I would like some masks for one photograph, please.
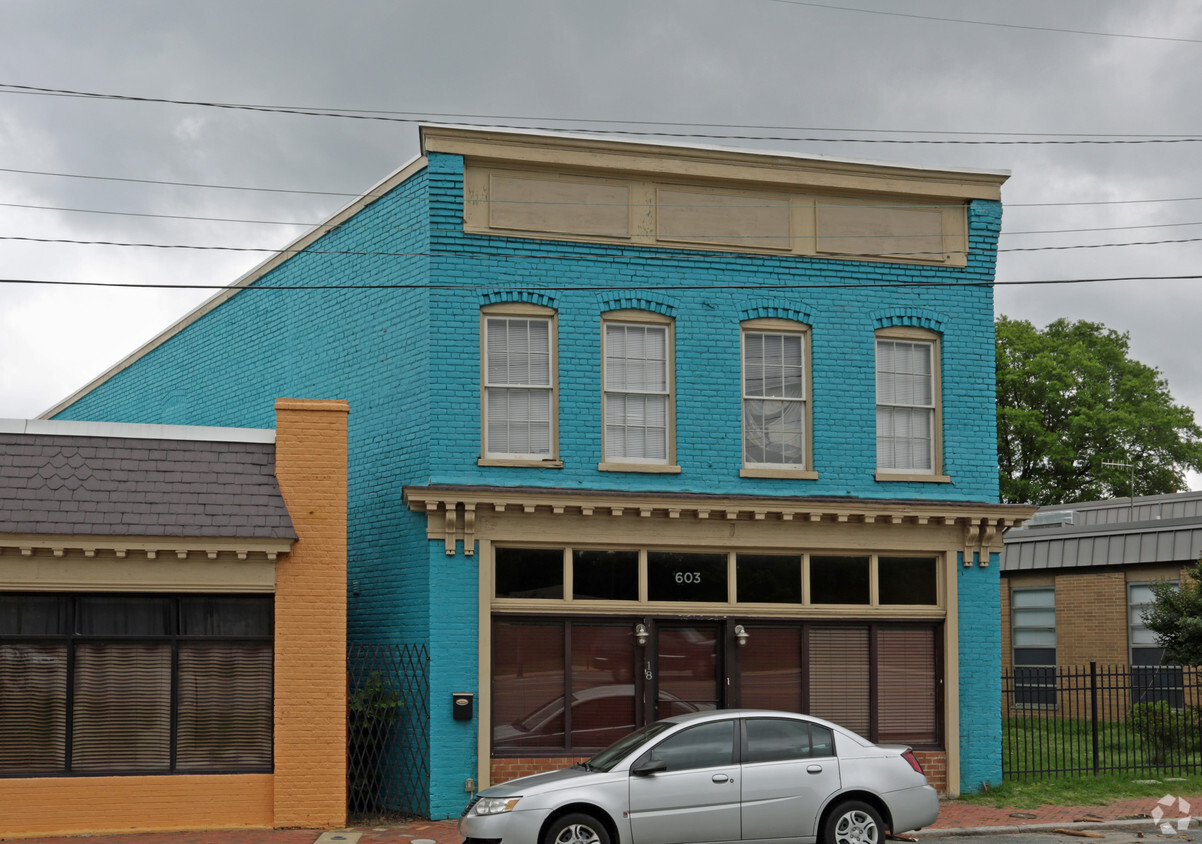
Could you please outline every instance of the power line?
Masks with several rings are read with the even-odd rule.
[[[800,0],[769,0],[782,4],[826,9],[830,10],[887,16],[930,21],[1003,28],[1116,38],[1124,38],[1182,43],[1200,44],[1202,40],[1165,36],[1144,35],[1108,32],[984,21],[970,19],[942,17],[916,14],[848,7]]]
[[[271,188],[173,181],[125,177],[103,176],[11,168],[0,168],[0,172],[19,174],[64,178],[122,182],[165,186],[202,188],[210,189],[324,196],[378,198],[382,195],[296,189]]]
[[[296,227],[317,229],[321,228],[345,230],[374,230],[398,232],[451,233],[461,230],[397,225],[369,225],[353,223],[332,224],[328,222],[289,221],[121,211],[19,203],[0,202],[0,207],[72,213],[196,222],[209,222]],[[1040,230],[1000,231],[1001,236],[1019,236],[1189,227],[1202,225],[1202,221],[1155,223],[1134,225]],[[895,239],[902,236],[892,235],[864,236],[856,234],[857,239],[876,237]],[[804,236],[789,236],[788,240],[815,239],[816,235]],[[729,239],[742,237],[761,237],[757,235],[717,235]],[[897,202],[872,207],[902,208]],[[914,203],[911,207],[943,207]],[[694,205],[688,207],[709,207],[702,205]],[[486,200],[472,200],[478,204]],[[570,203],[576,205],[597,203]],[[682,207],[679,203],[671,207]],[[710,232],[705,236],[716,236]],[[745,207],[764,207],[758,205]]]
[[[511,259],[602,260],[624,260],[624,256],[562,253],[467,252],[463,251],[447,252],[414,251],[410,252],[355,250],[322,250],[309,247],[291,248],[253,247],[73,239],[69,238],[47,238],[28,236],[0,236],[1,241],[71,245],[100,246],[170,250],[215,251],[231,252],[356,256],[367,257],[447,257]],[[1169,245],[1202,242],[1202,237],[1165,240],[998,248],[997,253],[1055,251],[1120,247]],[[663,260],[683,261],[692,260],[713,261],[713,253],[707,252],[694,254],[682,252],[678,254],[674,252],[672,257]],[[927,256],[948,254],[948,250],[907,252],[891,251],[888,256],[917,258]],[[881,254],[867,253],[838,253],[822,257],[833,259],[880,258]],[[784,254],[779,257],[809,257],[813,256]],[[847,236],[852,239],[864,239],[857,236]]]
[[[1202,143],[1202,136],[1169,134],[1117,135],[1061,134],[1042,135],[1031,133],[1001,137],[1004,133],[981,133],[918,131],[917,134],[989,134],[998,139],[806,137],[762,134],[670,131],[647,129],[618,129],[589,127],[586,132],[596,135],[658,137],[717,140],[747,140],[788,142],[935,145],[1089,145]],[[402,117],[395,114],[334,109],[302,108],[281,106],[163,98],[0,83],[0,93],[31,94],[115,101],[181,105],[196,107],[409,124],[429,122],[429,117]],[[569,131],[559,126],[534,126],[505,123],[474,123],[470,121],[455,121],[457,125],[469,128],[559,132]],[[782,131],[806,132],[821,131],[855,131],[903,134],[907,130],[852,130],[785,127]],[[672,125],[677,126],[705,126],[711,124],[668,124],[628,121],[583,121],[590,122],[624,123],[642,126]],[[557,121],[554,117],[512,118],[524,121]]]
[[[50,171],[0,167],[0,173],[8,173],[49,177],[134,183],[174,187],[190,187],[219,190],[274,193],[371,199],[379,199],[387,194],[382,194],[327,191],[202,183],[69,173]],[[1042,208],[1167,203],[1202,201],[1201,197],[1178,197],[1119,200],[1091,200],[1067,202],[1023,203],[1005,203],[1005,208]],[[3,203],[15,207],[25,207],[15,204]],[[889,207],[899,207],[897,203],[891,203]],[[52,209],[57,210],[76,210],[72,209]],[[472,200],[479,203],[484,200]]]

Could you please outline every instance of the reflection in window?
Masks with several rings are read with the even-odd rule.
[[[746,645],[740,652],[742,675],[741,690],[743,707],[766,709],[802,713],[802,628],[798,626],[767,627],[759,625],[749,628],[751,633]]]
[[[636,727],[638,702],[634,682],[635,650],[633,627],[628,621],[606,622],[516,618],[493,619],[493,651],[494,655],[492,709],[493,750],[499,754],[521,755],[533,751],[595,751],[607,746]]]
[[[799,333],[770,333],[746,331],[743,338],[743,410],[744,464],[805,469],[805,388],[804,337]]]
[[[494,551],[496,596],[500,598],[523,598],[560,599],[564,597],[563,586],[563,551],[558,549],[497,548]]]
[[[725,766],[733,762],[735,720],[700,725],[673,735],[654,747],[650,752],[649,760],[653,761],[662,760],[666,762],[669,771]]]
[[[510,620],[496,619],[493,626],[493,690],[492,701],[493,745],[498,750],[532,747],[562,747],[564,743],[564,673],[565,669],[563,623],[555,621]]]
[[[869,557],[811,556],[810,561],[810,578],[811,602],[815,604],[868,604],[870,600],[869,578],[870,570]]]
[[[807,721],[773,718],[751,718],[746,720],[747,754],[743,762],[756,763],[807,759],[812,757],[811,723]],[[830,733],[824,727],[813,725],[820,733]]]

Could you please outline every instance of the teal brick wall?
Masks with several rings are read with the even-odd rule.
[[[435,451],[444,457],[431,470],[435,482],[743,494],[849,496],[874,498],[997,501],[992,295],[990,286],[1000,213],[998,203],[974,202],[970,217],[973,253],[967,269],[562,243],[465,235],[461,230],[462,164],[456,156],[431,156],[432,249],[440,256],[431,268],[438,281],[467,288],[433,292],[434,353],[448,382],[468,387],[434,409]],[[478,467],[479,441],[479,340],[479,305],[503,299],[532,300],[533,293],[502,293],[517,287],[543,288],[537,300],[558,310],[560,444],[563,469]],[[676,428],[679,475],[601,473],[595,468],[601,459],[599,337],[603,311],[636,306],[673,316],[675,327]],[[764,316],[803,316],[812,327],[813,449],[818,481],[741,478],[740,319]],[[944,468],[952,484],[875,482],[874,330],[897,324],[929,327],[941,332]],[[879,283],[903,284],[900,288],[862,286]],[[641,287],[636,295],[614,288]]]
[[[68,407],[58,418],[264,427],[272,424],[272,401],[278,397],[346,398],[350,403],[349,628],[352,640],[425,641],[431,649],[431,806],[435,816],[456,814],[464,802],[463,780],[476,772],[476,724],[451,721],[451,692],[478,691],[477,557],[445,554],[442,543],[426,539],[424,516],[405,510],[401,486],[448,483],[678,492],[995,502],[997,498],[993,380],[992,274],[1001,210],[996,202],[973,202],[969,212],[972,253],[964,269],[487,237],[462,232],[463,162],[458,156],[430,154],[428,167],[346,222]],[[479,307],[513,300],[547,304],[558,311],[560,469],[480,467]],[[604,311],[633,307],[670,315],[675,325],[676,449],[680,475],[601,472],[599,322]],[[815,480],[741,479],[740,320],[765,316],[798,319],[812,326],[812,421]],[[951,484],[875,482],[874,330],[893,325],[920,325],[941,333],[944,471]],[[981,626],[960,634],[962,667],[971,673],[998,637],[996,567],[961,572],[960,618]],[[961,723],[978,731],[999,718],[992,685],[962,695]],[[965,737],[964,782],[993,777],[997,743]],[[332,291],[271,291],[274,286],[333,285]],[[378,290],[350,289],[351,284],[380,285]]]
[[[964,567],[962,553],[958,562],[960,730],[961,769],[960,784],[962,793],[975,792],[1002,783],[1001,753],[1002,735],[1000,712],[1001,691],[1000,554],[990,553],[987,567],[980,567],[980,555],[974,555],[973,566]]]

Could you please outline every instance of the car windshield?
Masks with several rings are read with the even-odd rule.
[[[640,746],[647,740],[672,727],[672,723],[665,721],[659,721],[640,728],[622,738],[587,761],[584,766],[590,770],[607,772],[635,749]]]

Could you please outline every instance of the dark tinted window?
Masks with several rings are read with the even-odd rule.
[[[805,759],[812,757],[810,723],[805,721],[780,719],[757,719],[746,720],[747,746],[747,754],[744,761],[750,763]]]
[[[736,558],[737,598],[740,603],[801,603],[801,576],[800,557],[794,556],[747,554],[738,554]]]
[[[270,598],[250,597],[212,597],[203,596],[181,598],[181,631],[182,635],[216,637],[267,637],[272,635],[272,604]]]
[[[175,633],[174,603],[172,599],[164,597],[148,597],[91,596],[78,598],[76,608],[76,633],[89,636],[166,636]]]
[[[882,557],[878,560],[879,603],[883,604],[900,605],[933,605],[937,603],[936,562],[934,558]]]
[[[869,584],[869,557],[813,556],[810,560],[810,576],[811,602],[815,604],[868,604],[870,599]]]
[[[562,549],[542,549],[498,548],[494,550],[496,596],[503,598],[536,598],[559,599],[564,598],[563,583],[563,559],[564,553]]]
[[[638,551],[577,550],[573,552],[573,597],[578,600],[626,600],[633,601],[638,599]]]
[[[654,747],[650,752],[649,760],[665,760],[670,771],[730,765],[733,761],[734,739],[736,722],[731,720],[700,725],[675,734]]]
[[[13,595],[0,595],[0,635],[24,635],[65,634],[68,629],[68,602],[59,596],[39,595]]]

